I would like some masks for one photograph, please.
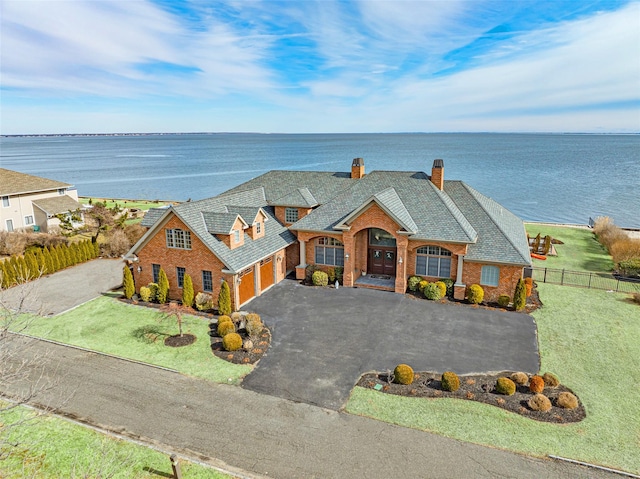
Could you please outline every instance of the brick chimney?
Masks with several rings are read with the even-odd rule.
[[[431,181],[438,189],[443,190],[444,184],[444,164],[442,159],[435,159],[433,163],[432,170],[432,174],[430,178]]]
[[[362,178],[365,174],[364,158],[355,158],[352,163],[351,172],[351,178],[354,179],[358,179]]]

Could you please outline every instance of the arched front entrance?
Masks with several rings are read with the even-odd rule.
[[[367,272],[371,274],[388,275],[394,278],[396,274],[397,255],[396,238],[391,234],[384,230],[376,228],[370,228],[368,238],[368,257]]]

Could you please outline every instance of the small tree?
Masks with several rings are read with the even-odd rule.
[[[218,311],[220,315],[230,315],[232,311],[231,306],[231,299],[230,290],[227,282],[223,280],[221,284],[220,290],[218,298]]]
[[[74,211],[70,210],[65,213],[57,214],[56,217],[59,221],[59,226],[61,230],[61,234],[65,236],[73,236],[79,234],[79,229],[75,226],[82,221],[82,216],[79,208]]]
[[[135,286],[133,276],[129,267],[126,264],[123,269],[123,280],[124,294],[127,299],[131,299],[135,292]]]
[[[192,280],[189,274],[184,275],[183,285],[182,300],[183,306],[189,307],[193,307],[194,297],[195,293],[194,292]]]
[[[167,303],[170,286],[166,274],[162,268],[160,268],[158,278],[158,289],[156,298],[157,298],[158,303],[163,304]]]
[[[526,302],[526,286],[524,280],[520,277],[516,286],[513,301],[514,305],[514,309],[518,311],[524,309]]]

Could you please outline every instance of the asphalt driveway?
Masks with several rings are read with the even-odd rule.
[[[255,369],[242,383],[243,387],[257,392],[337,410],[345,404],[351,390],[363,372],[392,370],[398,363],[407,363],[417,371],[454,371],[459,374],[494,372],[508,370],[535,373],[539,368],[539,360],[536,324],[531,316],[520,313],[490,310],[455,304],[442,304],[391,293],[359,288],[326,289],[303,286],[292,280],[285,280],[251,302],[244,309],[258,313],[272,330],[272,346]]]

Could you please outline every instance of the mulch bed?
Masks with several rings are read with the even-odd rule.
[[[244,348],[234,351],[228,351],[224,350],[221,337],[217,335],[217,323],[210,323],[211,349],[214,355],[219,358],[235,364],[254,364],[261,359],[268,349],[271,343],[271,333],[265,325],[261,335],[256,339],[252,339],[253,345],[252,349],[246,350]],[[243,341],[249,338],[245,330],[241,329],[236,332],[242,337]]]
[[[164,344],[167,346],[174,347],[178,347],[187,346],[194,343],[197,339],[196,336],[188,333],[186,333],[181,336],[179,335],[170,336],[164,339]]]
[[[496,381],[499,377],[510,377],[513,372],[504,372],[497,375],[476,375],[460,376],[460,388],[454,392],[445,391],[441,389],[440,374],[425,372],[415,373],[414,383],[407,385],[397,384],[389,381],[388,373],[367,373],[360,378],[357,385],[364,388],[377,390],[385,393],[408,397],[427,398],[453,398],[476,401],[504,409],[538,421],[554,423],[572,423],[581,421],[587,416],[583,404],[579,401],[578,407],[574,409],[567,409],[556,406],[556,399],[560,392],[566,391],[574,393],[562,384],[555,388],[545,388],[543,393],[551,400],[552,408],[546,412],[535,411],[528,407],[527,401],[534,395],[529,390],[528,386],[517,386],[516,391],[511,397],[494,392]]]

